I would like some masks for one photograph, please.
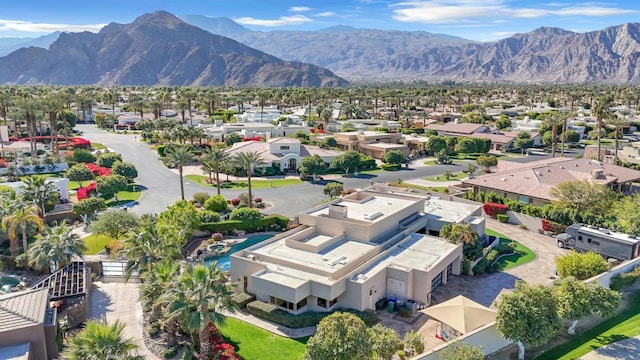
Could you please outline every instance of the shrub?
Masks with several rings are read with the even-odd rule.
[[[210,195],[208,193],[204,192],[198,192],[193,194],[193,200],[201,206],[210,198]]]
[[[211,237],[214,241],[219,241],[223,240],[224,237],[223,234],[219,233],[213,233]]]
[[[161,157],[165,157],[166,153],[166,147],[164,145],[160,145],[156,147],[156,151],[159,156]]]
[[[153,337],[160,333],[160,325],[156,322],[150,322],[148,327],[147,332],[149,336]]]
[[[237,304],[237,306],[241,309],[245,308],[249,303],[256,300],[256,299],[255,295],[253,295],[242,292],[243,293],[238,293],[233,295],[232,297],[232,301]]]
[[[401,169],[401,165],[399,164],[395,164],[383,163],[382,165],[381,163],[381,168],[386,171],[396,171]]]
[[[230,200],[230,203],[234,206],[236,206],[242,202],[243,201],[239,198],[234,198]]]
[[[258,197],[257,196],[254,200],[255,203],[260,203],[264,200],[262,198]]]
[[[519,228],[524,230],[528,230],[528,227],[524,224],[519,224]]]
[[[578,280],[584,280],[604,272],[608,270],[609,266],[606,260],[598,254],[594,252],[581,253],[571,252],[571,253],[555,258],[556,265],[558,274],[563,277],[573,276]]]
[[[250,221],[255,221],[261,219],[262,215],[259,210],[252,208],[236,208],[231,212],[230,217],[231,220]]]
[[[509,217],[508,215],[504,214],[497,214],[497,220],[502,223],[508,223]]]
[[[544,219],[542,219],[542,228],[544,231],[548,231],[554,234],[559,234],[565,231],[567,227],[563,225],[555,222]]]
[[[639,278],[640,280],[640,266],[636,266],[634,269],[629,272],[616,275],[611,279],[610,286],[612,290],[620,291],[623,287],[634,285]]]
[[[163,357],[166,359],[169,359],[175,357],[177,353],[177,348],[172,346],[172,347],[167,348],[163,353]]]
[[[483,209],[486,214],[494,218],[499,214],[506,214],[508,209],[507,205],[489,202],[485,202],[487,203],[483,204]]]
[[[221,218],[219,214],[216,212],[211,211],[207,210],[204,210],[199,212],[201,223],[212,223],[219,222]]]
[[[307,312],[295,315],[281,309],[271,304],[256,300],[251,302],[246,305],[248,312],[254,315],[273,322],[292,328],[299,328],[316,325],[325,317],[334,312]],[[354,314],[364,321],[367,326],[372,326],[377,323],[377,316],[374,310],[367,310],[363,312],[350,309],[339,309],[339,311]]]
[[[96,161],[96,156],[91,153],[90,151],[83,149],[75,149],[72,154],[72,161],[76,162],[77,163],[92,163]]]
[[[119,161],[122,161],[122,158],[120,154],[113,152],[108,152],[98,156],[96,160],[96,164],[99,166],[108,168],[112,168],[115,163]]]
[[[226,200],[220,195],[215,195],[210,197],[203,202],[203,205],[206,210],[217,212],[227,212],[228,210],[228,204]]]
[[[198,230],[210,232],[231,233],[235,230],[243,230],[248,232],[252,232],[270,230],[279,231],[288,227],[289,222],[289,218],[279,215],[269,215],[255,221],[226,220],[213,223],[202,223]]]

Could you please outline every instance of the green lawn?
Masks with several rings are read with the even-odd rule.
[[[435,159],[431,160],[430,160],[423,162],[423,165],[431,166],[434,165],[439,165],[441,164],[437,164]],[[452,165],[459,165],[464,163],[463,161],[459,160],[452,160]]]
[[[606,320],[576,337],[571,341],[551,349],[537,358],[542,360],[569,359],[577,359],[593,350],[597,349],[614,342],[639,335],[640,335],[640,292],[636,292],[631,297],[628,307],[618,314]]]
[[[531,250],[518,242],[516,250],[516,254],[500,258],[498,262],[501,266],[501,270],[505,270],[528,263],[536,259],[536,254]],[[486,235],[490,236],[494,236],[500,238],[500,243],[507,243],[515,241],[505,236],[490,229],[485,230]]]
[[[142,192],[138,186],[133,185],[128,185],[128,189],[125,191],[121,191],[117,193],[118,201],[114,201],[113,198],[106,201],[107,206],[115,206],[137,200],[142,196]],[[134,186],[136,187],[134,192]]]
[[[450,175],[448,179],[446,178],[444,174],[436,175],[438,176],[428,177],[424,180],[440,182],[450,181],[454,181],[459,180],[468,176],[466,173],[462,172],[455,172]]]
[[[86,237],[82,239],[87,247],[87,251],[85,251],[84,255],[97,255],[100,251],[104,250],[105,246],[111,242],[112,238],[105,235],[101,235],[93,234]]]
[[[108,148],[104,145],[100,143],[96,143],[92,142],[91,145],[93,149],[98,150],[104,150]]]
[[[225,325],[219,327],[220,332],[227,341],[235,346],[239,355],[244,359],[259,360],[268,360],[276,358],[283,360],[298,360],[303,356],[308,338],[292,339],[276,335],[255,326],[234,318],[227,318]]]
[[[257,189],[261,189],[281,187],[301,184],[304,181],[297,179],[284,179],[262,180],[255,180],[253,178],[251,182],[253,190]],[[221,181],[221,188],[238,188],[240,189],[248,187],[247,181],[243,180],[226,183]],[[197,183],[207,186],[215,187],[215,181],[212,185],[204,181],[209,177],[200,175],[187,175],[186,178]],[[224,175],[221,178],[222,181],[224,179]]]
[[[597,144],[597,140],[592,140],[588,139],[586,140],[582,140],[579,142],[588,145],[595,145]],[[601,144],[606,144],[613,145],[614,141],[613,139],[602,139],[601,142]]]

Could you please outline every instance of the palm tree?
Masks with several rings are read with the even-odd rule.
[[[574,116],[575,114],[571,112],[569,113],[565,113],[560,115],[560,116],[562,123],[561,144],[562,145],[561,150],[561,157],[564,157],[565,147],[567,138],[566,134],[567,130],[567,123],[568,119]]]
[[[145,357],[135,354],[137,347],[133,339],[128,339],[124,338],[124,324],[117,321],[113,324],[108,324],[104,321],[89,321],[83,330],[69,340],[68,347],[62,354],[64,359],[73,360],[143,360]]]
[[[25,202],[21,202],[17,204],[12,213],[4,217],[1,222],[3,230],[7,232],[10,240],[10,252],[15,258],[18,254],[18,246],[17,242],[19,230],[22,236],[23,250],[25,254],[28,254],[27,228],[30,224],[34,225],[39,229],[44,225],[43,220],[38,216],[38,207]]]
[[[34,203],[39,209],[39,213],[41,217],[44,217],[46,203],[56,203],[58,200],[59,194],[57,189],[53,183],[46,182],[46,178],[39,176],[31,176],[25,179],[25,184],[23,187],[24,191],[22,195],[23,199]]]
[[[169,307],[173,300],[171,297],[172,293],[166,290],[173,288],[180,274],[180,263],[173,260],[165,259],[155,264],[149,271],[142,273],[143,281],[140,287],[140,298],[144,311],[150,313],[151,321],[168,315]],[[169,346],[175,346],[177,341],[176,334],[178,325],[175,319],[168,318],[164,319],[164,329],[167,333],[167,337],[166,341]]]
[[[620,117],[613,115],[607,122],[608,125],[612,125],[614,128],[614,134],[615,150],[614,148],[615,161],[617,161],[617,156],[619,145],[619,139],[622,128],[627,124],[626,115],[629,113],[628,110],[625,110],[622,117]]]
[[[229,155],[222,146],[213,146],[213,147],[206,149],[202,158],[203,167],[205,167],[209,170],[209,177],[211,181],[211,173],[215,171],[216,178],[217,195],[221,194],[220,182],[219,175],[222,168],[223,164],[229,161],[230,157]]]
[[[556,114],[552,114],[546,118],[547,122],[551,125],[552,129],[552,158],[554,158],[556,153],[557,143],[557,135],[558,125],[560,125],[561,121],[560,117]],[[564,145],[563,143],[563,147],[564,149]]]
[[[249,207],[253,207],[253,203],[251,183],[251,179],[253,170],[256,166],[260,166],[266,164],[259,152],[255,151],[253,152],[241,152],[235,155],[232,160],[232,163],[236,166],[246,171],[248,186],[248,195]]]
[[[591,110],[592,115],[596,117],[597,123],[597,160],[600,161],[602,160],[601,149],[601,141],[603,125],[603,118],[608,117],[609,111],[610,99],[607,97],[599,97],[595,102]]]
[[[48,268],[51,262],[55,263],[58,269],[70,263],[74,257],[82,257],[83,252],[87,249],[85,244],[78,234],[72,233],[72,228],[63,223],[59,226],[53,227],[45,227],[44,236],[36,240],[36,241],[29,250],[30,259],[29,264],[40,270]]]
[[[155,217],[150,220],[143,221],[142,225],[128,235],[124,242],[124,248],[121,253],[128,261],[125,280],[128,281],[131,275],[135,272],[142,274],[153,269],[154,264],[164,259],[173,260],[181,259],[180,247],[175,242],[168,239],[159,234]]]
[[[228,280],[224,270],[214,263],[210,266],[187,264],[175,287],[170,290],[174,300],[170,307],[170,318],[175,318],[179,320],[185,330],[189,332],[199,345],[199,353],[202,359],[210,359],[211,343],[209,337],[209,328],[211,323],[219,324],[224,323],[225,317],[220,311],[235,312],[236,306],[232,299],[231,286],[227,284]]]
[[[180,181],[181,199],[185,200],[184,190],[183,175],[183,165],[192,161],[193,161],[194,154],[191,145],[181,144],[183,145],[176,145],[172,146],[167,150],[166,154],[167,158],[178,166],[179,176]]]

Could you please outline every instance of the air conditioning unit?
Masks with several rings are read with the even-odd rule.
[[[256,257],[256,255],[252,254],[251,254],[247,256],[248,259],[254,261],[255,261]]]

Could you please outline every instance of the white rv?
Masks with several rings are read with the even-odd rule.
[[[556,237],[558,247],[573,249],[579,252],[587,252],[592,251],[600,254],[605,257],[621,260],[626,260],[638,257],[640,254],[640,240],[637,236],[579,223],[570,226],[561,234]]]

